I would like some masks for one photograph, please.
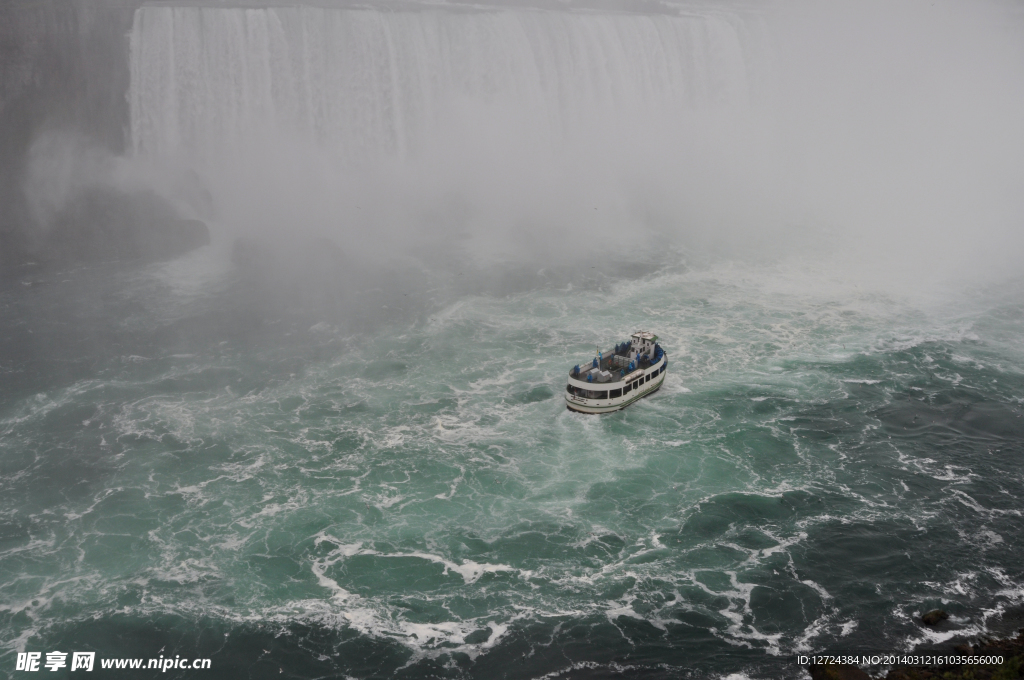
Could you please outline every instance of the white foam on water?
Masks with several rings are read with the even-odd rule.
[[[455,493],[460,483],[465,482],[465,468],[460,465],[459,467],[460,475],[451,482],[447,493],[441,493],[434,496],[435,498],[443,500],[451,500]]]
[[[630,605],[612,601],[606,603],[606,607],[604,610],[605,615],[610,622],[614,623],[617,618],[624,616],[640,620],[646,620],[646,618],[637,613]]]
[[[522,617],[513,614],[505,623],[496,622],[490,616],[428,623],[404,620],[402,607],[394,607],[346,592],[343,597],[335,597],[328,603],[317,601],[298,601],[259,615],[264,620],[274,620],[286,624],[297,619],[317,622],[332,628],[351,628],[366,636],[400,643],[414,653],[403,667],[411,666],[424,659],[435,659],[442,656],[460,653],[474,659],[496,646],[507,636],[510,623]],[[466,638],[482,629],[491,631],[486,640],[476,643],[467,643]]]
[[[422,552],[407,552],[385,553],[370,549],[363,549],[360,544],[342,544],[335,539],[322,532],[315,539],[314,544],[319,545],[324,542],[334,543],[337,547],[328,557],[317,561],[314,565],[321,565],[320,572],[338,561],[357,555],[369,555],[385,558],[418,558],[439,564],[444,567],[444,573],[453,572],[460,575],[464,583],[469,584],[474,583],[486,573],[519,572],[519,570],[510,566],[480,563],[470,560],[464,560],[459,564],[436,555]]]
[[[981,636],[987,631],[983,625],[967,625],[951,630],[938,630],[926,627],[919,627],[918,635],[909,635],[904,638],[901,646],[902,650],[910,651],[924,644],[937,645],[956,638]]]
[[[227,443],[227,451],[182,454],[190,464],[171,468],[177,454],[121,437],[122,458],[113,460],[117,490],[142,494],[173,510],[157,517],[146,562],[126,576],[106,576],[70,547],[95,538],[91,527],[106,516],[100,492],[33,516],[32,540],[2,553],[20,559],[75,564],[71,581],[46,581],[31,626],[52,624],[57,615],[44,608],[55,597],[86,620],[116,598],[115,587],[161,580],[189,586],[179,592],[163,589],[131,611],[145,617],[159,611],[228,621],[317,622],[404,644],[417,660],[462,651],[471,656],[504,644],[519,621],[548,626],[576,622],[604,625],[623,616],[672,632],[678,610],[693,609],[718,621],[715,634],[727,642],[778,655],[822,645],[852,634],[857,622],[840,619],[835,608],[844,591],[810,569],[794,566],[794,546],[812,546],[820,526],[896,520],[926,530],[943,517],[943,503],[918,502],[915,475],[940,488],[962,534],[977,536],[979,568],[920,585],[927,596],[962,602],[975,614],[953,622],[966,632],[993,623],[1024,596],[1015,570],[990,571],[1011,542],[1013,511],[991,510],[968,464],[946,465],[938,453],[927,459],[902,443],[883,451],[884,480],[910,500],[894,501],[889,489],[876,490],[856,467],[874,462],[868,428],[832,448],[801,439],[782,424],[806,419],[839,392],[834,374],[786,367],[775,382],[761,377],[777,357],[753,353],[744,319],[710,327],[715,345],[694,337],[708,318],[666,307],[661,319],[671,334],[686,334],[693,365],[676,362],[702,394],[682,400],[667,391],[658,407],[636,406],[614,418],[568,418],[557,398],[563,377],[562,340],[541,341],[539,350],[554,356],[551,366],[531,366],[534,348],[522,349],[502,335],[514,328],[533,338],[537,324],[522,316],[473,331],[490,346],[466,349],[468,365],[500,346],[528,383],[552,385],[556,398],[523,406],[494,406],[527,383],[487,377],[494,365],[462,374],[439,362],[429,370],[410,364],[414,379],[344,382],[351,365],[313,366],[303,377],[238,399],[204,394],[119,401],[111,433],[178,433],[190,442]],[[824,507],[755,527],[773,544],[750,549],[737,543],[741,520],[695,547],[735,550],[714,567],[698,570],[670,539],[699,504],[736,490],[775,500],[794,490],[824,497]],[[348,584],[344,561],[356,555],[421,560],[425,570],[449,575],[438,588],[402,594],[442,608],[454,597],[485,608],[487,615],[440,616],[427,621],[410,618],[390,591],[366,593]],[[819,618],[767,636],[749,608],[753,583],[779,565],[776,575],[824,604]],[[762,459],[737,447],[745,426],[758,423],[743,387],[754,380],[765,393],[799,403],[762,432],[794,445],[800,462]],[[277,580],[248,571],[250,583],[238,578],[238,565],[290,534],[300,563],[312,567],[301,586],[323,595],[265,594]],[[37,437],[53,399],[67,406],[95,400],[94,387],[81,383],[76,397],[50,392],[13,409],[30,420],[4,423],[15,437]],[[787,352],[812,354],[824,346],[811,329],[792,321],[764,331]],[[457,310],[469,326],[492,314],[509,318],[518,301],[471,300]],[[594,297],[594,306],[673,287],[655,276]],[[608,317],[590,329],[589,321],[565,320],[579,345],[634,321]],[[233,580],[237,602],[229,606],[194,597],[195,588],[216,579]],[[721,389],[744,414],[731,419],[698,402]],[[528,558],[516,557],[518,534],[541,533],[546,553]],[[691,586],[728,601],[722,610],[695,605],[678,591]],[[345,360],[374,362],[402,349],[384,338],[379,348]],[[402,407],[429,404],[459,391],[455,405],[411,416]],[[431,341],[441,345],[454,324],[433,323]],[[696,580],[699,570],[729,577],[711,588]],[[708,302],[736,304],[750,291],[741,288]],[[36,525],[69,529],[70,541],[53,532],[38,540]],[[596,545],[606,533],[623,541],[606,551]],[[895,615],[882,615],[882,630],[907,622]],[[485,643],[464,641],[479,629],[492,631]],[[829,493],[852,506],[840,511],[828,506]],[[279,404],[298,394],[304,403],[290,411]],[[365,407],[354,417],[341,408],[358,400]],[[860,332],[861,349],[869,346],[870,326]],[[310,423],[308,409],[322,406],[325,412]],[[707,472],[713,465],[728,470],[721,479]],[[424,349],[423,365],[441,356]],[[622,493],[622,484],[634,484],[637,495]],[[839,323],[822,312],[820,324]]]
[[[993,508],[985,508],[972,497],[960,489],[953,489],[951,492],[960,503],[980,514],[993,517],[1004,516],[1006,515],[1018,517],[1022,517],[1022,511],[1014,508],[1007,509]]]
[[[103,387],[105,381],[97,380],[84,380],[75,383],[69,387],[55,391],[51,394],[41,392],[22,400],[18,405],[11,409],[11,414],[4,418],[0,419],[0,434],[7,436],[13,435],[18,427],[32,422],[44,417],[55,410],[82,399],[89,392]]]

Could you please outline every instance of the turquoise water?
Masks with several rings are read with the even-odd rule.
[[[263,305],[252,284],[229,269],[205,273],[202,252],[186,261],[130,270],[90,269],[17,281],[4,289],[0,408],[0,667],[13,676],[16,651],[93,650],[101,657],[180,655],[211,658],[213,671],[177,672],[177,677],[530,678],[800,677],[797,653],[901,651],[961,636],[1009,632],[1024,618],[1021,499],[1024,490],[1024,307],[1021,283],[924,296],[850,284],[810,265],[685,264],[663,258],[644,269],[607,278],[582,270],[554,281],[542,271],[503,288],[446,278],[362,296],[358,310],[330,314],[310,301]],[[619,413],[598,417],[569,413],[562,397],[568,368],[641,327],[658,332],[671,364],[661,392]],[[915,617],[938,605],[952,618],[934,631],[922,628]]]

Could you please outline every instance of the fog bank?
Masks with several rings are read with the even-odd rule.
[[[355,261],[455,272],[467,268],[611,267],[674,249],[688,260],[828,258],[839,275],[884,288],[994,278],[1015,273],[1023,251],[1024,66],[1022,16],[999,3],[910,2],[894,7],[881,2],[687,6],[656,14],[520,9],[382,11],[302,6],[259,8],[148,6],[136,9],[126,51],[130,74],[127,154],[99,160],[81,144],[36,143],[25,188],[36,215],[73,187],[94,181],[98,165],[117,184],[146,185],[184,216],[208,220],[215,242],[259,242],[271,253],[326,241]]]

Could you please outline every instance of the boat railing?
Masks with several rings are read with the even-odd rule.
[[[616,368],[624,369],[628,367],[630,363],[629,358],[625,356],[613,355],[610,361],[611,367]]]
[[[579,380],[595,383],[614,383],[623,381],[625,374],[637,370],[645,370],[658,363],[663,355],[659,346],[656,351],[632,359],[627,355],[619,354],[613,349],[603,353],[599,362],[596,356],[590,361],[578,365],[570,371],[570,376]],[[598,375],[603,372],[610,372],[611,376],[603,376],[599,380]]]

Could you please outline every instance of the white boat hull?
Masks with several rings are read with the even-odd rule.
[[[591,383],[570,378],[568,382],[565,398],[568,409],[580,413],[595,414],[608,413],[623,409],[636,401],[657,391],[664,383],[667,369],[667,356],[663,355],[660,361],[638,375],[636,379],[628,383]],[[604,398],[594,398],[593,395],[605,394]],[[613,396],[617,391],[619,396]]]

